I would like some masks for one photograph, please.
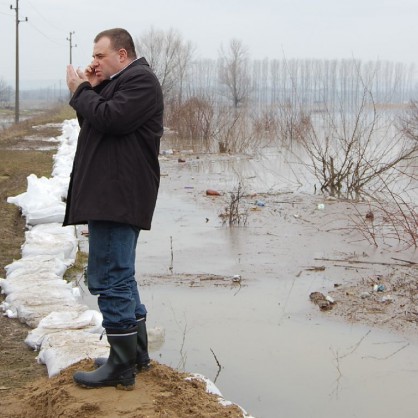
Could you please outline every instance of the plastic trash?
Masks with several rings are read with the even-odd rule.
[[[166,150],[162,150],[160,154],[163,155],[172,155],[174,153],[172,149],[168,149]]]
[[[256,200],[255,204],[260,207],[264,207],[265,206],[265,202],[261,200]]]
[[[335,302],[334,298],[333,298],[329,295],[327,295],[326,298],[326,300],[332,304],[336,303]]]
[[[325,205],[322,203],[321,203],[317,205],[317,209],[320,210],[324,210],[325,209]]]
[[[209,196],[219,196],[221,195],[220,192],[217,191],[213,189],[207,189],[206,191],[206,195]]]
[[[242,282],[241,281],[241,275],[235,275],[232,277],[232,281],[236,283]]]

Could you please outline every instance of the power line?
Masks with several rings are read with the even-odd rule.
[[[26,4],[27,2],[37,14],[47,23],[56,30],[60,31],[61,32],[65,32],[65,30],[61,27],[56,26],[55,24],[46,18],[45,17],[45,16],[41,14],[37,8],[33,5],[31,1],[26,0]]]
[[[62,47],[63,45],[64,44],[56,40],[51,38],[43,32],[36,27],[32,22],[29,22],[29,25],[44,37],[50,41],[51,42],[56,44],[57,45]]]

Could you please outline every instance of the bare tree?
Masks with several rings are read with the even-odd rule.
[[[246,102],[249,96],[251,83],[248,66],[248,51],[241,41],[236,39],[232,39],[226,52],[221,46],[220,53],[220,66],[219,75],[220,83],[226,86],[228,96],[232,101],[234,108],[238,108],[242,104]]]
[[[187,70],[187,65],[191,62],[193,54],[193,47],[191,41],[184,41],[181,35],[177,30],[171,29],[167,31],[157,30],[152,28],[141,35],[136,41],[136,47],[139,53],[145,57],[156,74],[161,84],[166,103],[175,99],[181,103],[183,94],[183,86]]]
[[[418,102],[414,101],[411,101],[405,114],[399,118],[400,122],[399,121],[400,130],[409,138],[413,140],[418,141]]]
[[[0,107],[4,107],[10,105],[10,103],[12,99],[13,94],[13,90],[11,86],[6,83],[3,79],[0,79]]]

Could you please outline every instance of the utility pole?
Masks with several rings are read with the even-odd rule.
[[[15,68],[16,66],[15,85],[15,123],[17,124],[19,121],[19,84],[19,23],[28,21],[27,17],[23,20],[19,20],[19,0],[16,0],[16,8],[10,5],[10,9],[15,10],[16,14],[16,61]]]
[[[69,64],[72,65],[72,49],[73,47],[77,47],[77,44],[73,45],[72,41],[72,37],[75,33],[75,31],[71,31],[73,32],[69,32],[69,37],[65,39],[70,42],[69,43]],[[69,95],[69,99],[71,99],[72,94],[70,90]]]
[[[77,47],[76,43],[74,46],[72,43],[72,35],[76,34],[75,33],[75,31],[69,33],[69,38],[67,38],[67,41],[69,41],[69,63],[71,66],[72,62],[72,47]]]

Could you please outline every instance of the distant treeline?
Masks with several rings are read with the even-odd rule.
[[[263,108],[267,106],[287,105],[319,110],[323,107],[334,108],[342,105],[346,107],[355,106],[361,98],[365,89],[369,90],[377,104],[399,104],[406,103],[417,98],[418,88],[415,65],[384,61],[364,62],[357,60],[317,60],[311,59],[273,60],[267,59],[261,60],[249,60],[242,64],[239,77],[241,84],[246,84],[245,89],[241,89],[247,91],[246,103],[256,108]],[[193,61],[187,74],[182,93],[183,100],[189,97],[226,97],[228,93],[227,85],[221,82],[219,74],[222,74],[223,60]]]

